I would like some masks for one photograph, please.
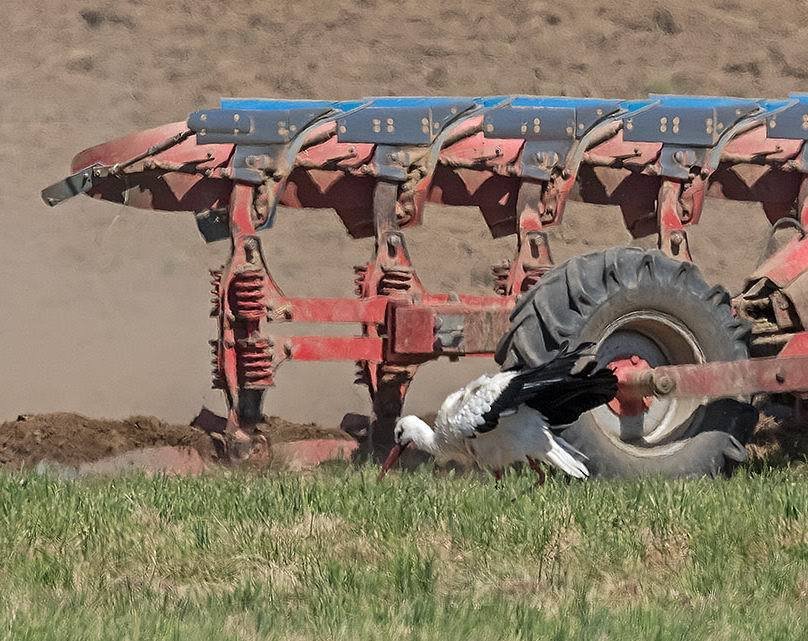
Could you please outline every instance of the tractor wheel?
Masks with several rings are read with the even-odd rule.
[[[595,342],[599,364],[617,367],[634,367],[747,359],[748,328],[732,315],[727,291],[720,287],[709,287],[693,264],[672,259],[660,252],[635,248],[615,248],[599,253],[577,256],[547,273],[540,282],[520,299],[511,317],[511,327],[498,346],[496,361],[505,368],[535,366],[552,359],[562,343]],[[709,403],[704,399],[646,398],[642,408],[624,408],[618,400],[587,413],[563,431],[563,437],[589,457],[588,465],[592,474],[604,477],[629,477],[650,474],[672,477],[717,476],[745,459],[744,444],[754,427],[758,414],[750,404],[729,398]]]

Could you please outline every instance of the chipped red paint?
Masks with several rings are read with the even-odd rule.
[[[620,395],[629,398],[656,394],[663,396],[669,394],[682,397],[717,397],[745,395],[761,392],[775,393],[782,392],[808,392],[808,332],[803,332],[790,339],[790,347],[775,357],[726,362],[715,362],[692,365],[663,366],[652,369],[640,368],[624,371],[620,378]]]
[[[808,269],[808,237],[792,240],[781,250],[772,256],[756,269],[752,278],[767,278],[780,287],[785,287]]]
[[[649,365],[646,360],[636,355],[631,356],[613,361],[607,365],[614,371],[621,386],[616,397],[608,403],[608,407],[618,416],[634,416],[642,414],[649,409],[653,398],[653,394],[639,395],[631,386],[631,376],[638,372],[648,371]]]

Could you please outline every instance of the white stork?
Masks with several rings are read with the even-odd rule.
[[[405,449],[411,446],[429,453],[439,462],[451,460],[490,469],[499,481],[503,468],[518,462],[527,462],[543,482],[544,474],[539,465],[540,461],[556,466],[574,478],[587,478],[589,472],[583,461],[587,458],[561,438],[553,434],[551,428],[572,423],[583,413],[611,400],[617,392],[617,378],[609,368],[598,368],[593,359],[577,371],[574,367],[590,344],[584,344],[571,351],[564,345],[556,358],[538,367],[482,376],[447,397],[436,416],[434,429],[415,415],[399,418],[395,428],[395,444],[383,465],[379,477],[383,478]]]

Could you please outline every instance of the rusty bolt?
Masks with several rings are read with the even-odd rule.
[[[679,247],[683,243],[684,239],[684,234],[680,231],[675,231],[671,233],[670,240],[671,244],[675,247]]]
[[[786,378],[784,373],[782,370],[778,370],[775,375],[775,378],[778,383],[781,384],[785,383]]]
[[[235,342],[229,339],[225,339],[227,340],[224,340],[224,344],[225,348],[229,349],[233,349],[235,346]]]
[[[637,355],[633,355],[630,357],[630,361],[632,365],[638,365],[640,360],[638,356]]]

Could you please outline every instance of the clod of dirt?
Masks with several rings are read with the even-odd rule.
[[[793,417],[779,418],[763,412],[751,440],[746,446],[753,463],[764,463],[769,465],[784,464],[794,461],[805,460],[808,449],[808,429],[805,421],[799,421]]]
[[[48,414],[20,416],[21,420],[0,424],[0,466],[16,469],[31,467],[44,460],[68,466],[77,466],[137,449],[164,446],[178,446],[191,448],[198,451],[203,460],[215,460],[215,452],[210,437],[202,431],[189,426],[171,425],[152,417],[135,416],[121,421],[94,419],[71,413]]]
[[[181,472],[197,473],[207,464],[220,462],[214,438],[224,427],[224,419],[204,409],[195,420],[195,425],[204,417],[198,427],[170,424],[153,417],[136,416],[121,421],[89,418],[75,413],[21,414],[16,420],[0,424],[0,467],[12,469],[32,468],[42,464],[49,468],[74,470],[71,474],[93,473],[96,468],[117,470],[134,469],[170,472],[176,468]],[[347,433],[323,429],[313,424],[301,425],[270,416],[257,430],[272,445],[290,443],[284,450],[286,458],[299,458],[295,452],[294,441],[316,441],[323,444],[316,452],[323,456],[332,452],[336,458],[345,458],[344,452],[352,452],[355,442]],[[259,467],[267,466],[272,458],[268,454],[251,463]],[[315,456],[304,447],[303,458],[306,463]]]
[[[301,440],[326,439],[354,440],[350,435],[338,430],[326,430],[313,423],[301,424],[290,422],[278,417],[268,417],[265,423],[258,425],[259,433],[264,434],[269,440],[271,444],[288,442]]]

